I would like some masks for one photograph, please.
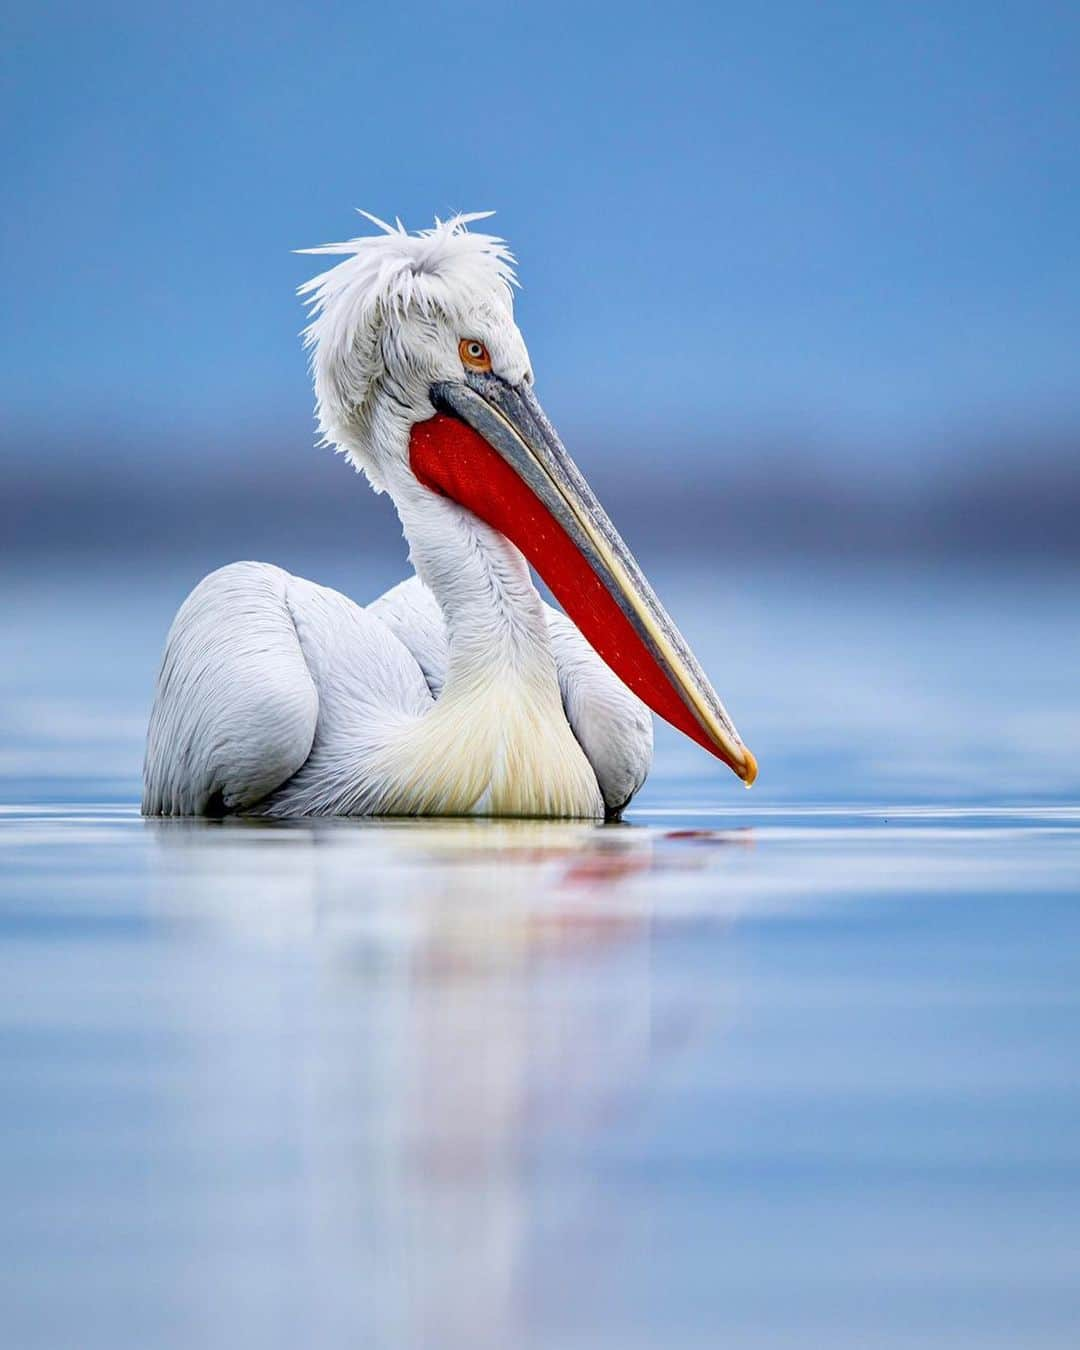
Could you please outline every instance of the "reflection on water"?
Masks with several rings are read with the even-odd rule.
[[[626,826],[600,827],[584,822],[470,821],[329,821],[297,822],[152,820],[141,826],[152,836],[155,861],[153,896],[162,913],[202,919],[270,942],[320,930],[342,945],[384,950],[407,946],[412,964],[455,971],[516,965],[549,947],[566,951],[614,943],[648,919],[660,895],[673,904],[686,889],[679,881],[719,867],[730,849],[751,844],[750,830],[664,831]],[[697,846],[691,849],[672,846],[690,836]]]
[[[532,1167],[568,1164],[638,1107],[654,1073],[713,1022],[729,997],[721,958],[704,989],[653,994],[653,930],[701,903],[700,882],[712,877],[708,921],[726,925],[725,867],[751,837],[743,830],[667,830],[521,822],[141,822],[128,813],[15,811],[5,814],[7,856],[26,871],[16,882],[28,903],[7,910],[9,928],[47,938],[14,973],[25,1034],[62,1027],[55,1079],[42,1098],[37,1069],[21,1084],[22,1130],[15,1130],[38,1186],[54,1184],[49,1132],[51,1093],[84,1097],[78,1120],[53,1121],[54,1145],[83,1159],[66,1177],[75,1197],[90,1189],[102,1163],[112,1182],[101,1204],[95,1276],[80,1291],[92,1307],[98,1278],[120,1279],[109,1237],[112,1224],[148,1243],[151,1279],[217,1282],[220,1262],[257,1272],[250,1293],[218,1290],[227,1307],[203,1332],[220,1334],[276,1296],[328,1335],[353,1324],[384,1345],[510,1346],[528,1335],[527,1280],[538,1222],[568,1236],[603,1228],[601,1196],[587,1179],[543,1192],[539,1215],[530,1199]],[[268,1234],[296,1259],[316,1260],[294,1294],[275,1292],[262,1247]],[[29,1332],[48,1311],[50,1281],[36,1281],[23,1270],[20,1292]],[[38,1236],[55,1260],[64,1256],[65,1226],[56,1214]],[[155,1232],[154,1213],[170,1215],[166,1236]]]
[[[0,1180],[8,1200],[0,1245],[0,1285],[14,1346],[359,1345],[379,1347],[650,1346],[659,1345],[1067,1345],[1080,1315],[1078,1013],[1080,812],[762,811],[756,817],[658,816],[637,826],[476,822],[143,822],[128,808],[11,808],[0,811],[0,851],[7,879],[0,920],[5,1105],[0,1121]]]

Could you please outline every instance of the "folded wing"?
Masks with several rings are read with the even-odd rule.
[[[246,810],[287,781],[306,762],[315,736],[320,700],[301,648],[288,600],[289,574],[269,564],[246,562],[229,565],[207,576],[183,603],[170,629],[156,687],[146,749],[142,810],[145,815],[217,815]]]

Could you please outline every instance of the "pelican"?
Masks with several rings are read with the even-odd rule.
[[[532,363],[512,313],[515,260],[502,239],[469,228],[490,214],[473,212],[413,233],[367,215],[378,232],[304,251],[344,258],[299,288],[310,309],[304,339],[311,358],[319,430],[397,509],[415,574],[366,607],[270,564],[240,561],[209,574],[184,601],[169,631],[156,686],[145,755],[143,814],[181,816],[440,815],[618,819],[646,778],[653,755],[651,709],[727,764],[749,787],[758,768],[704,673],[555,432],[535,396]],[[530,563],[565,612],[547,606],[533,583]]]

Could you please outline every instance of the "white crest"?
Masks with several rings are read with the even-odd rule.
[[[399,220],[392,225],[361,211],[381,232],[299,251],[307,254],[344,255],[344,260],[298,288],[312,314],[303,334],[305,346],[311,353],[319,429],[327,443],[337,445],[371,475],[373,466],[356,436],[369,412],[370,395],[383,369],[379,340],[388,324],[409,320],[453,319],[462,314],[489,306],[512,315],[512,288],[517,285],[513,256],[501,237],[469,231],[470,223],[488,218],[493,212],[459,214],[411,234]]]

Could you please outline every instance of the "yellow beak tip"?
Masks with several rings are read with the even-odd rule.
[[[744,747],[743,752],[743,768],[739,775],[743,780],[746,787],[749,788],[754,784],[758,774],[758,765],[755,757],[749,750]]]

